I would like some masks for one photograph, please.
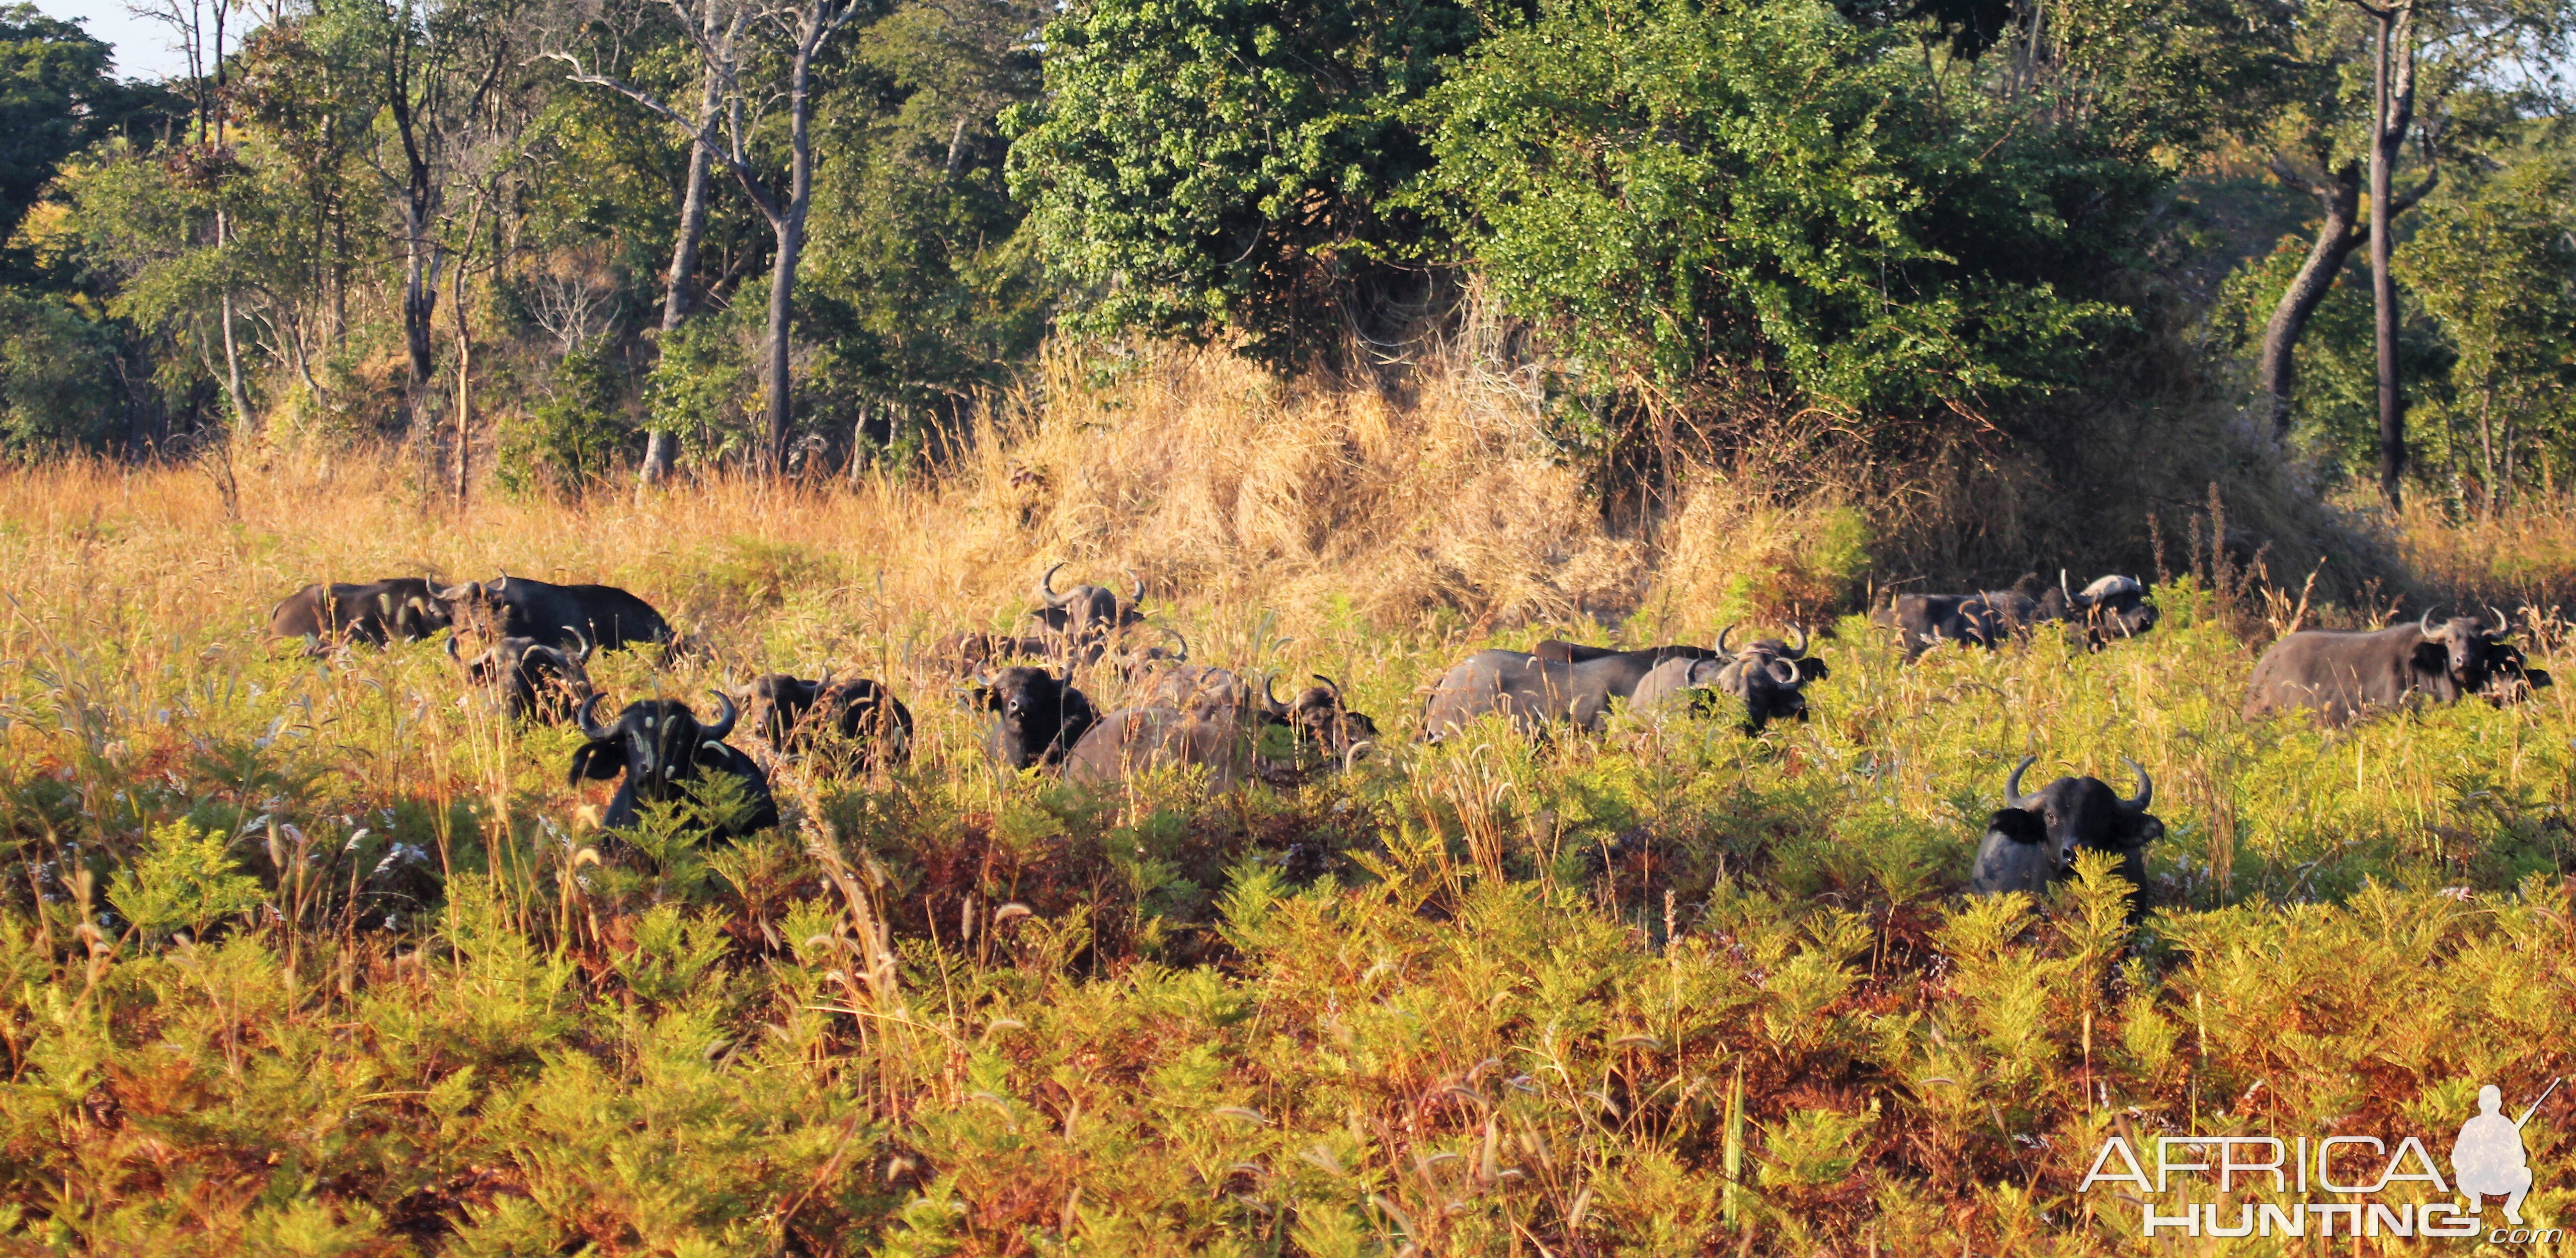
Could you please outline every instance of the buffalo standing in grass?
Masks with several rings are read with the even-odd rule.
[[[1073,668],[1068,664],[1059,676],[1040,668],[1021,666],[978,677],[970,692],[970,707],[993,713],[998,718],[991,749],[996,758],[1014,770],[1057,767],[1098,718],[1089,698],[1072,685]]]
[[[394,640],[421,641],[451,626],[451,610],[425,579],[391,578],[363,584],[309,584],[274,607],[268,632],[275,637],[305,639],[310,650],[320,651],[326,641],[348,641],[383,646]]]
[[[1733,627],[1728,627],[1713,650],[1678,645],[1637,651],[1612,651],[1554,642],[1540,644],[1547,655],[1488,649],[1451,668],[1434,687],[1424,713],[1425,740],[1436,743],[1489,713],[1504,713],[1519,733],[1533,735],[1559,721],[1586,731],[1598,731],[1613,699],[1634,700],[1638,689],[1658,667],[1712,661],[1724,666],[1738,655],[1726,646]],[[1794,651],[1775,641],[1746,648],[1746,654],[1766,654],[1788,661],[1801,680],[1824,675],[1823,661],[1804,659],[1805,635],[1801,630],[1799,648]],[[1559,660],[1548,655],[1579,657]]]
[[[2415,694],[2443,704],[2478,694],[2499,704],[2551,683],[2548,672],[2529,668],[2522,652],[2503,639],[2504,629],[2484,627],[2474,618],[2453,618],[2436,627],[2428,613],[2417,624],[2374,631],[2305,630],[2281,638],[2261,655],[2253,672],[2243,710],[2247,719],[2296,710],[2309,710],[2321,724],[2347,724],[2374,709],[2399,706]]]
[[[1123,602],[1112,588],[1088,584],[1077,585],[1061,593],[1052,589],[1052,576],[1066,564],[1058,563],[1045,572],[1034,590],[1042,605],[1027,614],[1040,622],[1058,657],[1086,665],[1097,663],[1108,650],[1111,638],[1129,627],[1143,623],[1145,618],[1139,605],[1144,594],[1144,582],[1131,572],[1132,592]]]
[[[622,779],[601,824],[621,831],[637,825],[640,805],[686,799],[688,785],[711,773],[729,773],[742,779],[749,814],[718,827],[719,836],[738,837],[777,826],[780,820],[766,773],[746,754],[723,743],[736,724],[737,711],[730,697],[715,692],[718,715],[712,724],[702,724],[688,706],[673,699],[631,702],[611,725],[598,724],[594,713],[606,696],[594,694],[576,711],[577,725],[590,741],[574,751],[567,781]]]
[[[868,770],[901,765],[908,760],[914,728],[912,714],[886,687],[869,678],[804,680],[780,672],[757,677],[750,690],[763,734],[771,746],[786,754],[814,751],[826,729],[847,745],[857,748],[860,765]]]
[[[567,648],[587,641],[599,650],[614,650],[637,642],[675,646],[676,636],[662,616],[644,600],[620,588],[600,585],[558,585],[505,575],[493,582],[468,582],[436,591],[436,597],[448,605],[458,621],[499,637],[527,637],[549,647]]]
[[[497,692],[510,719],[535,718],[552,724],[567,720],[593,692],[585,666],[591,652],[586,642],[570,651],[542,644],[528,637],[504,638],[471,660],[461,660],[470,680]],[[460,658],[455,638],[447,639],[450,658]]]
[[[1973,894],[1990,895],[2019,890],[2040,896],[2052,883],[2072,876],[2078,851],[2091,850],[2118,856],[2120,875],[2131,884],[2131,919],[2142,914],[2147,880],[2144,853],[2146,844],[2164,836],[2163,823],[2148,813],[2153,797],[2153,780],[2135,760],[2124,760],[2137,776],[2137,796],[2122,801],[2108,785],[2095,777],[2061,777],[2026,797],[2019,788],[2024,774],[2037,758],[2025,755],[2008,776],[2005,808],[1992,814],[1972,869],[1970,889]]]

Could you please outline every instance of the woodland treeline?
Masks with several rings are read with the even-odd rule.
[[[0,439],[19,458],[83,448],[135,459],[182,456],[225,439],[392,445],[442,489],[546,493],[735,464],[806,474],[921,464],[1013,387],[1050,338],[1093,347],[1101,372],[1153,337],[1223,343],[1282,372],[1383,380],[1387,367],[1468,342],[1534,380],[1551,439],[1606,468],[1658,451],[1722,450],[1807,416],[1895,456],[1950,430],[2068,425],[2150,377],[2228,406],[2356,491],[2437,497],[2470,512],[2556,488],[2576,447],[2576,143],[2567,126],[2568,0],[1322,0],[466,0],[151,0],[195,70],[167,83],[122,82],[81,24],[24,4],[0,13]]]

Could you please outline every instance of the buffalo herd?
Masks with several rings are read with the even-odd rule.
[[[645,600],[613,586],[552,584],[504,574],[494,581],[443,585],[416,578],[305,586],[274,607],[268,630],[319,653],[340,645],[422,641],[448,631],[447,652],[510,719],[574,724],[587,740],[573,752],[567,779],[619,781],[601,823],[622,832],[644,820],[643,806],[689,799],[709,773],[740,779],[739,807],[700,823],[726,837],[779,824],[763,763],[727,742],[745,705],[773,756],[877,772],[909,761],[914,716],[880,680],[762,674],[736,697],[715,691],[712,721],[676,699],[635,700],[606,724],[586,667],[596,652],[651,645],[666,659],[693,647]],[[1322,675],[1283,702],[1273,681],[1190,661],[1187,639],[1145,615],[1143,582],[1130,573],[1128,592],[1089,583],[1056,589],[1057,564],[1036,582],[1028,634],[961,633],[932,649],[929,662],[957,680],[959,701],[987,718],[986,754],[1007,769],[1057,772],[1074,785],[1102,787],[1155,768],[1196,768],[1217,791],[1254,777],[1280,785],[1345,766],[1378,741],[1375,721],[1346,707],[1342,685]],[[1599,733],[1616,710],[1706,717],[1751,735],[1809,715],[1805,688],[1829,675],[1804,629],[1735,644],[1731,625],[1709,647],[1681,644],[1622,650],[1547,639],[1530,651],[1481,650],[1426,685],[1420,737],[1434,744],[1462,736],[1490,717],[1518,737],[1545,738],[1554,727]],[[2413,701],[2504,703],[2552,682],[2506,639],[2506,618],[2427,617],[2376,631],[2306,630],[2285,635],[2260,655],[2242,708],[2247,719],[2297,711],[2330,726]],[[2108,853],[2134,889],[2146,886],[2144,848],[2161,835],[2149,772],[2135,761],[2132,798],[2094,777],[2061,777],[2024,795],[2027,755],[2012,770],[1970,868],[1972,893],[2036,892],[2070,875],[2080,852]],[[1964,594],[1902,594],[1872,612],[1872,623],[1895,634],[1908,661],[1944,643],[1991,649],[2055,623],[2093,652],[2151,631],[2159,616],[2142,581],[2113,574],[2074,590],[2062,573],[2056,588],[2030,594],[2037,582]],[[1132,705],[1103,713],[1075,682],[1078,669],[1127,682]],[[458,644],[467,638],[486,645],[468,658]]]

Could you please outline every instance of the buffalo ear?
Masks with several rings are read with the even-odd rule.
[[[2151,815],[2143,813],[2131,813],[2124,810],[2122,814],[2125,821],[2124,828],[2128,836],[2127,847],[2141,847],[2165,837],[2165,827],[2160,820]]]
[[[1795,661],[1803,683],[1825,680],[1829,675],[1829,670],[1825,661],[1819,658],[1809,657]]]
[[[577,784],[585,777],[596,780],[609,780],[617,777],[627,768],[627,752],[622,742],[591,741],[575,750],[567,777],[567,784]]]
[[[1989,820],[1989,833],[1999,833],[2012,842],[2037,845],[2047,841],[2046,825],[2038,815],[2025,809],[2007,808],[1992,813]]]
[[[2523,672],[2523,676],[2528,686],[2534,689],[2549,687],[2553,682],[2551,675],[2546,670],[2526,668]]]

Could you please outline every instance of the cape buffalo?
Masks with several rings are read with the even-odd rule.
[[[1079,783],[1112,783],[1140,770],[1171,765],[1190,765],[1208,768],[1211,788],[1225,790],[1251,774],[1285,785],[1312,769],[1338,766],[1360,745],[1377,737],[1371,718],[1345,709],[1339,684],[1317,674],[1320,685],[1304,689],[1290,703],[1279,702],[1267,681],[1257,695],[1238,675],[1223,669],[1185,665],[1165,670],[1148,689],[1144,704],[1104,716],[1080,741],[1067,760],[1066,780]],[[1272,731],[1285,728],[1285,748],[1269,744]]]
[[[513,719],[537,718],[550,723],[565,721],[593,692],[585,666],[591,652],[586,644],[570,651],[544,645],[524,636],[503,639],[471,660],[461,661],[471,682],[492,688],[501,696],[506,714]],[[448,654],[460,659],[455,638],[448,638]]]
[[[1638,684],[1630,703],[1639,711],[1681,704],[1697,715],[1737,714],[1744,732],[1757,735],[1771,719],[1807,719],[1807,708],[1800,689],[1807,679],[1793,660],[1759,649],[1759,642],[1731,659],[1669,659],[1659,664]]]
[[[1016,636],[968,630],[943,641],[932,656],[935,667],[949,676],[970,677],[995,665],[1012,659],[1045,660],[1053,655],[1054,640],[1043,636]]]
[[[363,584],[309,584],[275,606],[269,621],[269,633],[275,637],[303,638],[317,651],[325,639],[355,641],[381,646],[396,638],[406,642],[423,640],[450,626],[451,612],[425,579],[391,578]]]
[[[904,764],[908,759],[914,727],[911,712],[882,684],[867,678],[804,680],[778,672],[755,678],[750,691],[768,744],[784,753],[812,751],[826,729],[859,750],[860,764],[870,770]]]
[[[469,582],[435,591],[458,619],[502,637],[528,637],[548,646],[564,648],[586,639],[599,650],[614,650],[632,643],[674,644],[674,634],[662,616],[646,602],[625,590],[601,585],[558,585],[505,575],[489,583]]]
[[[687,705],[671,699],[631,702],[612,725],[599,725],[594,712],[606,697],[595,693],[576,710],[577,725],[590,741],[574,751],[567,781],[623,779],[604,817],[603,826],[615,830],[629,829],[638,822],[638,805],[685,798],[685,785],[709,773],[729,773],[742,778],[750,812],[717,827],[716,834],[735,838],[779,825],[780,820],[766,774],[747,754],[722,742],[736,724],[737,711],[730,697],[715,692],[718,714],[713,724],[701,724]]]
[[[2079,593],[2069,591],[2062,573],[2060,587],[2035,598],[2015,590],[1996,590],[1957,595],[1903,594],[1872,614],[1872,622],[1899,630],[1909,661],[1940,641],[1961,642],[1992,648],[2039,625],[2057,621],[2075,621],[2083,624],[2088,648],[2099,649],[2113,639],[2143,634],[2157,622],[2157,609],[2146,601],[2146,587],[2131,577],[2113,576],[2099,578]]]
[[[1662,663],[1706,658],[1731,663],[1737,654],[1726,646],[1734,626],[1726,627],[1713,653],[1685,646],[1618,652],[1554,643],[1544,645],[1586,658],[1569,662],[1528,653],[1494,650],[1480,652],[1455,666],[1436,683],[1424,710],[1425,741],[1437,742],[1490,712],[1506,713],[1517,732],[1531,736],[1552,722],[1567,722],[1584,731],[1598,731],[1613,699],[1630,700],[1649,674]],[[1745,647],[1746,654],[1762,653],[1789,663],[1802,677],[1823,674],[1823,662],[1804,659],[1807,637],[1802,629],[1795,650],[1775,642]]]
[[[2120,800],[2108,785],[2093,777],[2060,777],[2027,797],[2020,792],[2021,778],[2037,757],[2025,755],[2007,777],[2006,808],[1993,813],[1975,858],[1970,884],[1972,894],[1990,895],[2019,890],[2038,896],[2053,882],[2072,876],[2077,851],[2089,849],[2120,857],[2119,874],[2131,884],[2131,918],[2142,912],[2147,884],[2144,845],[2164,835],[2163,823],[2146,812],[2152,803],[2153,783],[2147,771],[2135,760],[2124,760],[2137,776],[2138,790],[2134,799]]]
[[[1134,590],[1123,604],[1113,589],[1083,583],[1059,594],[1051,588],[1052,575],[1066,565],[1060,562],[1046,571],[1034,591],[1043,604],[1027,613],[1041,622],[1047,635],[1057,641],[1062,657],[1086,664],[1096,663],[1106,650],[1109,636],[1131,625],[1142,623],[1145,618],[1138,605],[1144,594],[1144,583],[1129,571]]]
[[[1058,676],[1040,668],[1021,666],[978,677],[970,693],[970,707],[998,714],[999,720],[992,749],[997,758],[1015,770],[1057,766],[1098,719],[1088,697],[1071,685],[1073,667],[1068,664]]]
[[[2498,704],[2552,682],[2548,672],[2529,668],[2521,652],[2502,639],[2503,630],[2484,627],[2474,618],[2453,618],[2436,628],[2428,612],[2417,624],[2374,631],[2304,630],[2278,640],[2261,655],[2253,671],[2243,712],[2248,719],[2296,709],[2311,709],[2320,723],[2341,726],[2376,708],[2395,707],[2417,693],[2435,702],[2450,703],[2469,695],[2483,695]]]

